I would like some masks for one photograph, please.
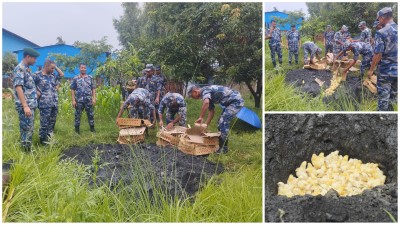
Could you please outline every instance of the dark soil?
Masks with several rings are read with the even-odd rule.
[[[331,71],[325,70],[298,69],[290,71],[286,74],[285,81],[290,84],[291,84],[300,89],[300,91],[309,94],[314,97],[319,95],[330,86],[332,75]],[[350,101],[353,101],[353,105],[357,106],[357,102],[361,102],[362,96],[372,96],[372,93],[368,91],[368,89],[363,87],[358,71],[356,72],[349,72],[347,77],[346,82],[342,82],[341,85],[335,92],[332,96],[325,97],[324,100],[326,102],[330,102],[338,100],[340,95],[346,95]],[[321,88],[315,80],[317,78],[321,79],[320,80],[325,82]]]
[[[104,183],[108,184],[111,183],[111,189],[121,183],[125,186],[132,184],[134,182],[140,182],[142,186],[146,188],[148,192],[152,193],[155,189],[162,190],[166,190],[172,197],[176,195],[181,196],[194,195],[205,182],[214,174],[220,174],[223,170],[222,165],[211,162],[204,157],[187,155],[176,149],[169,147],[161,148],[153,144],[132,145],[106,144],[73,147],[63,152],[62,159],[72,158],[81,163],[90,166],[92,174],[90,178],[90,183],[94,179],[96,183],[100,185]]]
[[[397,115],[393,114],[327,114],[323,115],[311,114],[276,114],[265,116],[266,127],[265,136],[266,173],[265,177],[266,193],[266,221],[307,222],[339,221],[358,222],[391,222],[390,218],[383,209],[387,209],[397,220]],[[362,160],[364,163],[369,162],[377,163],[386,176],[386,184],[367,191],[360,195],[350,197],[300,196],[289,198],[282,196],[277,196],[277,182],[286,182],[290,174],[295,174],[295,169],[304,161],[310,161],[312,154],[323,152],[327,155],[335,150],[339,150],[339,154]]]

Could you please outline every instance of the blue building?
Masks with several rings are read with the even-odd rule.
[[[35,48],[40,46],[22,37],[3,28],[2,29],[2,55],[3,57],[6,52],[12,52],[16,50],[21,49],[28,47]]]
[[[272,11],[270,12],[266,12],[264,13],[265,19],[265,25],[266,29],[269,29],[271,21],[277,19],[275,18],[285,19],[289,17],[289,14],[283,12],[277,11]],[[291,29],[291,24],[288,23],[284,24],[278,24],[277,22],[277,27],[282,31],[287,31]],[[296,28],[298,31],[301,27],[304,18],[301,18],[296,21]]]

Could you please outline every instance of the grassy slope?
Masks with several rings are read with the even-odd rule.
[[[115,124],[116,112],[110,112],[106,110],[99,104],[95,112],[96,134],[90,133],[85,114],[82,118],[81,127],[81,136],[73,133],[73,111],[67,107],[69,103],[67,98],[64,103],[60,102],[61,111],[57,121],[55,139],[57,143],[49,147],[35,146],[33,153],[23,153],[19,147],[19,138],[18,121],[13,102],[9,100],[3,100],[3,163],[12,158],[15,162],[12,172],[12,181],[10,187],[15,190],[7,218],[8,222],[31,222],[35,221],[58,222],[106,222],[165,221],[169,222],[180,221],[190,222],[195,221],[242,221],[260,222],[262,215],[262,134],[261,130],[253,130],[238,121],[231,134],[230,143],[230,153],[220,156],[209,156],[210,160],[222,162],[226,168],[226,172],[219,176],[215,176],[195,197],[195,201],[183,200],[172,203],[162,202],[162,207],[153,207],[145,194],[135,198],[129,193],[110,191],[106,185],[99,187],[89,187],[84,176],[92,176],[88,168],[69,162],[58,163],[61,152],[69,146],[78,145],[86,145],[90,143],[115,143],[118,135],[118,130]],[[202,102],[190,99],[188,106],[188,122],[192,124],[197,117]],[[36,114],[35,121],[34,144],[38,143],[39,118]],[[246,101],[246,106],[254,110],[253,103],[249,95],[244,94]],[[146,141],[154,143],[156,129],[152,129]],[[216,130],[217,116],[212,123],[211,130]],[[261,117],[261,109],[255,110]]]
[[[377,106],[377,102],[376,98],[364,98],[360,104],[355,105],[353,100],[343,94],[340,95],[339,99],[335,103],[325,104],[320,97],[313,98],[302,93],[296,88],[284,82],[284,78],[286,73],[291,70],[299,69],[303,67],[303,52],[300,48],[299,55],[299,64],[290,66],[288,63],[288,51],[284,46],[283,51],[283,65],[276,69],[273,68],[271,59],[269,46],[267,40],[265,48],[265,72],[266,76],[265,83],[265,110],[268,111],[354,111],[358,110],[363,111],[376,111]],[[321,42],[316,44],[323,49],[323,54],[325,51]],[[303,38],[302,42],[308,41]],[[294,62],[293,57],[291,62]],[[397,111],[397,104],[395,108]],[[278,63],[277,56],[276,59]]]

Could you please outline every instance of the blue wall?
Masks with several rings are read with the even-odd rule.
[[[39,67],[43,67],[44,61],[48,58],[51,53],[57,53],[64,54],[69,56],[73,56],[77,55],[80,51],[80,49],[70,45],[66,45],[62,44],[64,45],[54,45],[42,47],[34,48],[36,50],[40,53],[40,55],[37,59],[36,63],[32,66],[31,65],[31,70],[34,72],[38,70]],[[71,73],[67,71],[63,71],[64,73],[65,78],[72,78],[76,75],[79,74],[79,65],[76,65],[76,67],[73,73]],[[14,51],[16,52],[18,57],[18,61],[21,61],[23,57],[23,50]],[[101,62],[105,62],[106,60],[106,53],[104,53],[97,59]],[[96,67],[93,71],[89,71],[89,68],[87,72],[87,73],[91,75],[94,75]]]
[[[11,52],[28,47],[34,48],[39,46],[7,30],[3,29],[2,30],[2,55],[5,56],[3,55],[7,52]]]
[[[272,20],[276,18],[280,18],[284,19],[288,17],[289,15],[285,13],[277,11],[273,11],[271,12],[265,12],[265,25],[267,29],[268,29]],[[291,29],[291,24],[277,24],[277,27],[282,31],[287,31]],[[299,30],[303,21],[303,19],[301,18],[297,20],[296,29]]]

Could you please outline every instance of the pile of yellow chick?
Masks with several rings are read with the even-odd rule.
[[[341,81],[341,77],[335,76],[333,76],[331,80],[331,84],[330,87],[325,90],[324,95],[327,96],[331,96],[339,86]]]
[[[339,155],[339,151],[335,151],[325,157],[323,152],[318,155],[312,154],[311,163],[304,161],[299,168],[296,169],[296,174],[297,178],[292,175],[289,176],[286,184],[282,182],[278,182],[278,195],[283,195],[288,197],[292,197],[298,195],[304,195],[308,194],[316,196],[317,195],[324,195],[331,189],[336,190],[340,196],[349,196],[361,194],[365,190],[384,184],[386,178],[382,171],[378,168],[378,164],[372,163],[363,164],[361,160],[355,159],[349,159],[347,155],[343,156]]]

